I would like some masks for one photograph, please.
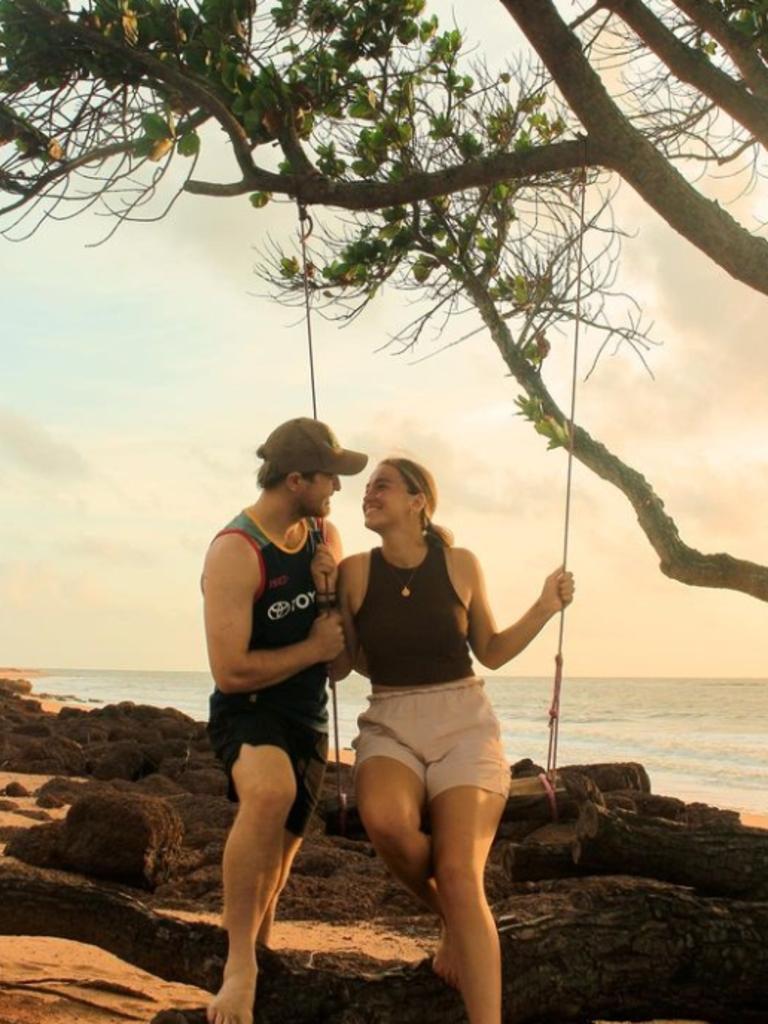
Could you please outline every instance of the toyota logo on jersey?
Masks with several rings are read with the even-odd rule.
[[[298,594],[292,601],[280,600],[274,602],[267,608],[267,616],[272,621],[277,621],[284,618],[294,611],[306,611],[315,601],[315,590]]]

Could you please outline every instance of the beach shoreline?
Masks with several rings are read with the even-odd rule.
[[[56,715],[65,707],[72,707],[87,711],[99,706],[72,695],[60,698],[44,693],[44,680],[48,672],[43,669],[0,668],[0,680],[5,679],[16,681],[26,680],[32,683],[32,690],[25,696],[40,703],[43,712]],[[766,796],[766,807],[764,811],[745,810],[737,807],[722,805],[722,809],[736,811],[740,816],[740,820],[744,826],[768,829],[768,796]],[[343,747],[340,754],[341,764],[354,765],[354,752],[348,747]],[[720,806],[716,798],[705,795],[699,802],[714,806]],[[335,758],[334,750],[329,750],[329,762]],[[38,692],[37,681],[42,692]]]

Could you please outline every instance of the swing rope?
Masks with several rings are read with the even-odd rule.
[[[580,227],[577,252],[576,307],[572,368],[570,414],[568,425],[569,438],[567,468],[562,566],[564,572],[567,568],[572,500],[572,478],[575,436],[575,420],[581,314],[585,224],[586,182],[586,141],[585,137],[583,159],[580,175]],[[550,802],[553,820],[557,821],[558,815],[555,789],[556,785],[561,692],[563,675],[563,657],[565,614],[564,606],[560,611],[558,646],[555,658],[555,669],[552,698],[549,710],[549,737],[546,772],[539,776]]]
[[[299,225],[299,233],[302,257],[302,270],[308,350],[313,418],[318,419],[311,315],[309,279],[310,273],[307,252],[307,243],[313,231],[313,222],[303,202],[297,198]],[[339,731],[339,722],[337,688],[335,682],[330,682],[332,701],[332,713],[335,755],[336,783],[340,830],[343,836],[346,832],[347,794],[342,784]],[[329,610],[328,597],[329,587],[326,575],[324,594],[319,595],[319,606]],[[321,540],[326,541],[323,534]]]
[[[577,249],[576,308],[571,383],[570,410],[568,425],[569,439],[567,464],[562,566],[567,571],[571,515],[573,466],[575,437],[575,420],[580,332],[581,324],[587,168],[586,137],[583,141],[584,152],[579,180],[580,188],[579,218],[580,226]],[[550,803],[553,820],[558,821],[556,791],[561,692],[563,679],[565,612],[565,606],[560,611],[559,630],[552,698],[548,714],[549,722],[549,735],[546,772],[538,775]],[[303,202],[297,199],[302,260],[302,269],[313,414],[317,420],[317,406],[310,304],[309,269],[306,244],[313,230],[313,223]],[[342,835],[345,831],[347,802],[347,795],[342,785],[338,720],[338,706],[336,685],[331,683],[337,793]]]

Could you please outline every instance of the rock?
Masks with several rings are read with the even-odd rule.
[[[85,780],[80,780],[57,776],[42,784],[37,793],[37,805],[41,807],[58,807],[68,804],[72,804],[76,799],[93,790],[101,791],[109,787]]]
[[[228,789],[227,777],[223,770],[212,767],[207,769],[200,769],[183,773],[176,778],[176,782],[185,790],[191,793],[218,796],[226,798]]]
[[[67,814],[61,839],[61,861],[69,867],[89,876],[107,878],[150,889],[167,880],[180,851],[183,834],[181,818],[167,802],[153,797],[113,793],[87,795],[76,801]]]
[[[180,785],[163,775],[156,772],[143,777],[133,784],[136,790],[148,795],[159,797],[175,796],[184,792]]]
[[[22,679],[16,679],[0,678],[0,690],[8,694],[22,695],[31,693],[32,689],[32,685],[30,681]]]
[[[52,735],[53,731],[52,727],[47,721],[33,721],[31,722],[24,722],[17,725],[11,730],[15,734],[42,737],[46,737]]]
[[[32,820],[43,822],[51,821],[51,815],[44,810],[40,809],[35,809],[19,808],[14,812],[20,816],[28,818]]]
[[[58,868],[62,867],[60,856],[61,837],[63,832],[63,822],[53,822],[30,828],[21,829],[10,839],[5,851],[6,856],[11,856],[33,866]]]
[[[11,756],[4,758],[6,770],[23,772],[33,774],[51,774],[82,775],[85,771],[85,755],[79,744],[65,737],[53,736],[44,739],[15,734],[8,737],[12,750]]]
[[[6,796],[13,797],[30,797],[30,792],[23,784],[18,781],[11,781],[5,788],[4,792]]]
[[[101,780],[124,779],[131,781],[138,779],[145,773],[145,760],[143,752],[136,740],[128,739],[109,743],[90,748],[88,755],[88,766],[93,777]]]
[[[194,843],[194,836],[204,832],[208,834],[212,829],[224,834],[231,828],[237,809],[235,805],[225,798],[203,795],[186,794],[182,796],[170,797],[167,802],[178,814],[182,821],[185,831],[185,844]]]

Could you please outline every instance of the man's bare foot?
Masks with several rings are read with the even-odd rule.
[[[433,971],[448,985],[458,989],[459,985],[458,972],[454,958],[453,946],[450,940],[449,934],[443,924],[439,945],[432,962]]]
[[[223,985],[207,1009],[207,1019],[210,1024],[253,1024],[253,1012],[257,974],[256,964],[229,971],[225,968]]]

